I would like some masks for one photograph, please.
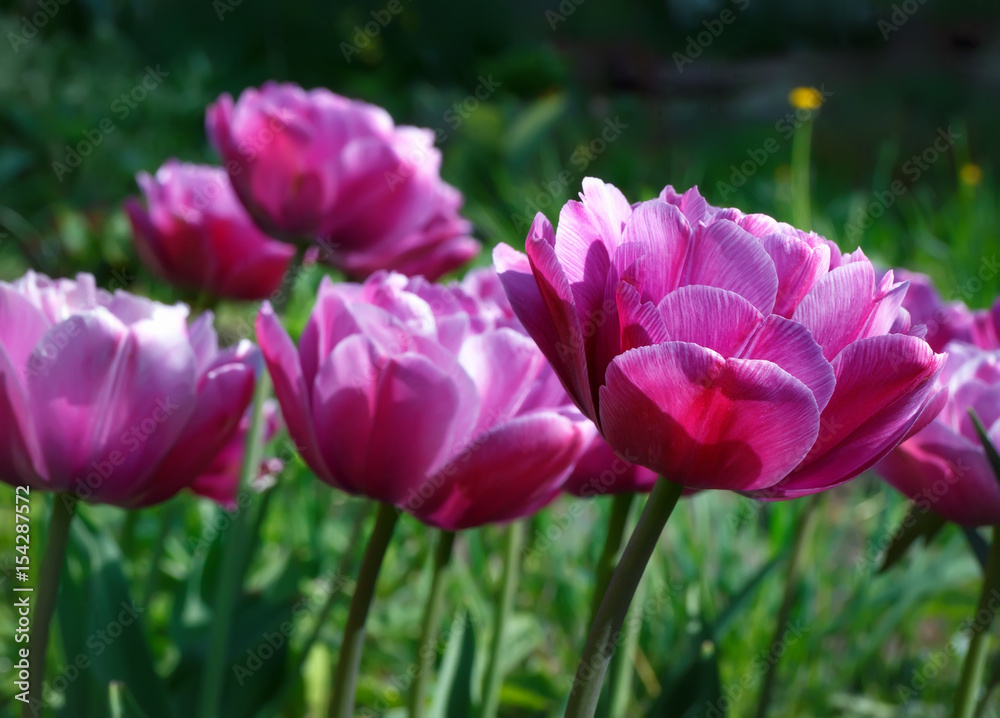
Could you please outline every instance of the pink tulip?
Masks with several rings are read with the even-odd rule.
[[[359,279],[385,268],[433,279],[464,264],[480,251],[478,242],[468,236],[472,226],[458,214],[463,199],[459,191],[440,180],[441,157],[430,130],[395,125],[385,109],[340,96],[322,88],[307,92],[293,84],[266,83],[260,90],[247,88],[236,102],[226,94],[207,110],[206,125],[210,138],[223,159],[237,193],[261,227],[278,237],[320,239],[326,251],[325,261]]]
[[[227,507],[234,507],[237,502],[247,438],[252,422],[252,412],[249,408],[244,414],[239,424],[239,428],[228,443],[189,487],[194,493],[211,499]],[[253,481],[253,487],[265,487],[271,484],[270,480],[283,470],[284,462],[276,457],[268,457],[263,459]],[[269,442],[277,433],[282,425],[277,404],[274,400],[268,400],[263,407],[263,416],[264,424],[263,437],[265,442]]]
[[[909,314],[913,323],[926,326],[925,339],[934,351],[939,352],[953,339],[968,342],[972,340],[974,315],[962,301],[954,301],[946,304],[929,276],[903,269],[895,269],[894,274],[896,279],[910,283],[902,306]]]
[[[514,519],[534,512],[557,496],[572,467],[594,435],[593,425],[571,406],[559,382],[530,338],[506,325],[502,308],[488,298],[489,280],[467,280],[465,287],[484,290],[480,297],[458,284],[443,286],[398,274],[376,273],[362,285],[322,282],[314,310],[296,348],[267,304],[257,318],[257,332],[290,435],[316,476],[334,487],[400,507],[428,524],[452,530]]]
[[[680,195],[668,186],[657,199],[632,205],[615,187],[589,177],[583,181],[582,202],[568,202],[561,211],[558,231],[539,213],[527,239],[527,256],[501,244],[493,257],[515,312],[550,362],[579,409],[594,420],[612,448],[671,480],[696,489],[733,489],[764,498],[791,498],[827,489],[856,476],[930,421],[943,399],[933,385],[944,358],[911,332],[907,314],[899,311],[907,284],[894,282],[891,271],[878,283],[871,263],[860,250],[843,255],[832,242],[764,216],[711,207],[694,188]]]
[[[876,466],[876,471],[895,487],[922,507],[933,511],[951,521],[968,526],[994,525],[1000,522],[1000,484],[989,463],[968,412],[969,408],[974,409],[982,421],[993,444],[1000,447],[1000,349],[984,350],[963,342],[953,342],[947,346],[948,356],[940,381],[947,387],[948,401],[935,420],[917,434],[902,443]]]
[[[248,341],[220,352],[209,312],[187,326],[188,309],[182,305],[168,306],[120,291],[110,294],[97,288],[92,275],[80,274],[76,280],[53,280],[31,272],[13,283],[0,282],[0,441],[0,478],[9,483],[49,491],[73,493],[85,500],[133,508],[165,501],[192,482],[231,439],[250,400],[254,384],[253,347]]]
[[[133,226],[136,247],[143,261],[161,277],[179,286],[221,297],[242,300],[264,299],[278,289],[295,253],[294,246],[269,238],[258,229],[231,189],[229,178],[222,169],[182,163],[170,159],[152,176],[141,172],[136,179],[145,196],[147,209],[132,197],[124,205]]]

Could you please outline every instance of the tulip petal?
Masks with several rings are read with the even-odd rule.
[[[474,383],[474,391],[480,398],[479,418],[472,434],[477,435],[495,425],[507,421],[519,411],[521,405],[537,382],[538,376],[543,367],[544,359],[531,339],[511,329],[501,329],[496,331],[471,337],[463,344],[458,357],[459,362]]]
[[[460,448],[466,437],[460,434],[468,430],[468,424],[462,425],[460,413],[462,400],[455,381],[427,358],[419,355],[406,354],[390,360],[381,374],[373,409],[372,428],[366,461],[364,493],[392,504],[405,502],[410,489],[420,485],[433,469]],[[406,442],[400,442],[400,437],[406,435]]]
[[[816,283],[829,270],[830,258],[830,249],[825,245],[820,245],[814,248],[797,238],[784,234],[768,234],[761,239],[761,244],[774,263],[779,282],[777,296],[773,313],[785,317],[791,317],[795,309]]]
[[[623,282],[619,284],[617,295],[618,320],[621,327],[619,350],[608,359],[608,363],[621,352],[632,348],[665,342],[669,339],[663,320],[656,306],[651,302],[642,303],[640,293],[631,285]]]
[[[253,397],[255,375],[252,366],[238,363],[229,363],[209,371],[200,381],[194,412],[170,451],[147,482],[144,490],[136,495],[129,494],[127,505],[132,507],[152,505],[166,500],[190,484],[193,477],[199,476],[229,443],[239,428],[242,417]]]
[[[380,371],[378,362],[383,361],[373,343],[360,333],[344,339],[335,346],[329,356],[321,365],[312,385],[312,414],[316,433],[323,438],[321,451],[330,472],[321,478],[335,486],[351,493],[369,492],[365,482],[365,470],[374,414],[375,397]]]
[[[691,228],[687,220],[676,207],[658,199],[638,205],[625,227],[622,244],[615,262],[619,272],[640,290],[643,300],[655,302],[681,284],[683,271],[691,240]]]
[[[60,352],[49,363],[45,371],[26,377],[35,423],[53,484],[89,495],[82,486],[84,479],[91,492],[103,502],[116,503],[149,475],[174,444],[195,408],[195,359],[185,332],[165,331],[156,320],[142,320],[128,327],[107,311],[101,308],[80,315],[81,331],[74,340],[72,352]],[[47,338],[60,329],[58,325],[49,331]]]
[[[603,289],[603,274],[621,239],[623,226],[632,213],[631,205],[617,188],[594,178],[586,177],[582,183],[581,202],[569,201],[562,207],[554,242],[556,255],[569,283]],[[603,297],[596,297],[598,303]]]
[[[458,530],[488,523],[508,521],[533,513],[557,496],[567,476],[592,435],[585,430],[585,425],[554,411],[545,411],[523,416],[501,425],[476,440],[450,464],[440,478],[436,493],[448,496],[445,500],[433,495],[431,503],[417,507],[415,513],[422,520],[446,530]]]
[[[949,520],[967,526],[992,525],[1000,514],[1000,486],[980,446],[938,422],[934,422],[918,434],[903,443],[878,463],[875,470],[902,493]]]
[[[0,343],[0,479],[14,485],[27,485],[43,487],[47,473],[30,413],[28,397],[23,383],[4,346]]]
[[[558,312],[550,313],[527,257],[504,244],[499,244],[494,251],[494,261],[501,281],[517,317],[556,371],[571,397],[584,413],[593,418],[595,414],[586,363],[582,349],[582,338],[575,309],[561,306]]]
[[[818,440],[801,465],[777,488],[784,497],[796,497],[829,488],[852,478],[873,465],[890,451],[907,435],[918,420],[930,421],[924,410],[929,403],[941,401],[933,385],[946,357],[934,353],[922,339],[895,334],[862,339],[846,347],[833,362],[837,382],[832,397],[823,412]]]
[[[747,299],[733,292],[709,286],[689,285],[678,289],[664,297],[657,307],[665,329],[667,341],[689,342],[712,350],[725,357],[734,356],[747,339],[761,324],[763,317]]]
[[[645,493],[651,490],[657,479],[657,473],[632,462],[638,457],[618,456],[602,437],[596,436],[585,453],[575,465],[573,471],[563,487],[564,491],[583,498],[589,498],[610,493],[639,492]]]
[[[608,384],[601,389],[601,415],[604,434],[610,445],[624,455],[639,457],[639,463],[687,487],[733,489],[763,488],[780,480],[800,462],[814,442],[819,429],[819,413],[811,391],[797,379],[770,362],[724,358],[708,349],[680,341],[629,350],[615,359],[608,369]]]
[[[762,323],[738,355],[744,358],[764,360],[774,363],[804,383],[813,393],[820,411],[826,407],[835,389],[836,379],[833,368],[823,355],[823,350],[803,325],[776,315],[769,315]]]
[[[274,393],[280,405],[288,431],[302,457],[319,477],[331,484],[330,472],[319,450],[317,438],[313,428],[310,397],[311,393],[305,382],[299,356],[293,343],[268,302],[263,303],[256,320],[257,338],[274,386]]]
[[[29,358],[52,325],[46,316],[31,302],[9,284],[0,281],[0,350],[5,352],[12,372],[11,376],[22,380],[29,369]],[[54,338],[60,342],[42,348],[42,357],[43,361],[49,354],[55,353],[70,342],[79,329],[76,319],[72,319],[61,325],[62,329]]]
[[[747,299],[764,315],[770,314],[775,304],[778,287],[778,279],[774,264],[757,239],[731,221],[718,220],[707,226],[700,226],[694,235],[681,284],[714,286],[734,292]]]
[[[888,332],[896,318],[906,290],[906,284],[892,285],[891,273],[877,290],[875,286],[874,268],[869,261],[853,261],[830,271],[822,277],[794,311],[792,318],[806,326],[824,349],[824,354],[830,361],[852,342],[863,338],[881,335]]]

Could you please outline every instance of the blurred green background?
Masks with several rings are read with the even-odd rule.
[[[790,0],[647,1],[515,0],[496,4],[410,0],[364,3],[215,1],[4,0],[0,18],[0,280],[17,277],[30,267],[54,276],[93,271],[100,283],[170,300],[178,296],[139,266],[121,206],[139,170],[154,171],[167,157],[214,162],[203,128],[205,106],[219,95],[274,79],[327,88],[388,107],[398,122],[437,129],[446,178],[466,194],[466,212],[487,249],[502,240],[519,246],[530,218],[538,208],[553,218],[589,174],[615,183],[633,200],[649,198],[668,183],[682,189],[696,183],[711,202],[792,220],[804,195],[811,199],[811,227],[851,249],[860,244],[875,261],[930,272],[945,295],[979,307],[992,303],[1000,283],[988,270],[1000,250],[997,169],[1000,156],[1000,8],[995,0],[807,3]],[[875,576],[891,531],[907,510],[904,501],[867,476],[824,497],[809,532],[791,620],[803,635],[783,648],[772,716],[946,716],[960,661],[937,658],[951,641],[962,650],[961,622],[975,606],[980,573],[960,532],[951,527],[886,574]],[[683,501],[648,577],[646,592],[654,601],[629,659],[636,689],[628,716],[752,716],[783,590],[783,561],[804,505],[760,506],[733,495],[708,494]],[[196,545],[218,514],[211,504],[186,496],[142,514],[126,529],[122,511],[91,507],[70,559],[71,590],[64,588],[50,677],[73,658],[74,616],[102,626],[103,608],[132,596],[145,605],[142,630],[118,641],[56,697],[60,717],[103,716],[109,682],[124,680],[134,695],[123,715],[189,715],[214,581],[217,539],[206,552]],[[526,557],[509,647],[501,716],[557,716],[582,645],[594,563],[600,550],[607,501],[564,501],[532,519],[527,533],[540,548]],[[318,484],[297,460],[290,460],[265,517],[234,639],[233,663],[241,663],[303,598],[324,594],[316,576],[349,574],[356,562],[361,505]],[[389,557],[371,619],[360,704],[391,709],[406,700],[398,684],[413,660],[429,573],[430,532],[406,519]],[[313,608],[297,618],[292,639],[255,674],[251,690],[233,683],[227,691],[227,716],[320,716],[347,606],[342,590],[309,655],[299,656],[321,613]],[[490,528],[460,538],[449,622],[465,609],[478,620],[443,647],[440,716],[466,716],[453,687],[464,685],[475,702],[501,563],[502,530]],[[819,110],[800,115],[813,130],[806,195],[793,169],[793,87],[819,87],[827,97]],[[13,609],[0,603],[0,656],[12,656]],[[291,304],[289,324],[301,326],[312,301],[306,286]],[[116,574],[114,541],[131,532],[130,561]],[[10,680],[0,685],[0,711],[12,716]],[[150,71],[162,77],[151,91],[135,91]],[[246,309],[221,310],[222,323],[245,319]],[[5,541],[1,574],[7,587],[12,557]],[[77,162],[71,154],[85,141],[96,146]],[[942,132],[953,137],[943,151],[930,150]]]

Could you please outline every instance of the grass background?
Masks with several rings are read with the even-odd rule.
[[[135,257],[120,202],[135,191],[134,173],[155,170],[167,157],[216,162],[203,133],[204,106],[216,97],[272,78],[325,87],[386,106],[399,121],[438,129],[446,178],[467,194],[466,212],[485,246],[523,243],[525,218],[536,206],[553,218],[589,174],[616,183],[632,200],[653,197],[666,182],[682,189],[696,183],[710,201],[791,220],[791,144],[782,129],[791,88],[807,84],[833,93],[814,118],[811,188],[813,227],[849,250],[860,244],[874,261],[930,272],[945,295],[982,307],[994,301],[1000,282],[981,273],[999,250],[996,172],[1000,138],[995,131],[1000,87],[1000,12],[990,2],[805,4],[788,1],[640,2],[521,0],[493,6],[400,0],[401,11],[362,44],[356,33],[389,3],[143,1],[81,0],[62,5],[20,0],[2,4],[0,54],[0,278],[13,279],[31,267],[55,276],[91,271],[105,287],[120,286],[167,301],[185,298],[147,274]],[[919,545],[889,573],[877,575],[882,553],[907,503],[869,475],[823,496],[808,533],[791,622],[801,636],[772,644],[788,547],[806,505],[799,502],[763,506],[730,494],[706,493],[681,502],[647,576],[644,621],[634,649],[622,649],[634,665],[634,697],[628,716],[753,716],[764,663],[781,651],[772,716],[946,716],[961,665],[945,646],[964,647],[961,625],[975,607],[980,575],[962,533],[949,526],[927,547]],[[48,675],[67,677],[54,702],[58,716],[106,716],[109,682],[125,681],[124,716],[189,715],[200,672],[218,557],[219,510],[186,494],[137,516],[126,562],[117,561],[126,514],[107,507],[84,507],[70,555]],[[240,686],[235,673],[226,694],[226,716],[321,716],[362,538],[372,523],[363,503],[326,488],[294,457],[268,497],[231,651],[232,664],[246,666],[287,619],[295,630]],[[509,670],[502,697],[502,716],[557,716],[583,644],[594,567],[602,542],[609,502],[564,499],[529,521],[526,559],[504,655]],[[431,532],[405,517],[389,554],[371,617],[359,703],[400,711],[429,582]],[[458,541],[442,648],[441,715],[462,716],[476,700],[501,568],[503,528],[468,531]],[[13,600],[0,603],[0,712],[14,715],[9,657],[15,656]],[[76,169],[59,175],[52,167],[108,117],[114,128]],[[310,272],[298,286],[287,319],[293,331],[304,323],[319,276]],[[676,60],[726,8],[736,17],[688,64]],[[959,139],[915,178],[910,162],[949,127]],[[141,81],[149,66],[167,73],[162,83],[124,114],[118,100]],[[109,641],[101,638],[130,597],[141,609],[141,623]],[[41,495],[33,497],[32,565],[40,562],[47,508]],[[771,139],[779,146],[736,188],[732,173]],[[238,331],[252,311],[233,305],[220,308],[220,324]],[[327,595],[335,596],[311,652],[301,655]],[[2,541],[3,594],[11,596],[12,541]],[[879,199],[896,179],[906,188],[888,207]],[[483,80],[500,85],[484,99],[472,101]],[[11,516],[14,493],[3,491],[0,512]],[[602,147],[597,141],[611,122],[621,130]],[[91,664],[68,679],[80,654]]]

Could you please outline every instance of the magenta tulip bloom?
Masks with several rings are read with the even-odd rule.
[[[733,489],[764,498],[790,498],[828,489],[859,474],[932,419],[941,401],[933,383],[944,359],[910,331],[908,316],[899,310],[907,285],[894,282],[891,272],[877,283],[874,267],[861,251],[843,255],[833,243],[767,217],[711,207],[694,189],[679,195],[669,186],[657,199],[632,205],[613,185],[585,178],[581,202],[568,202],[561,211],[557,234],[543,215],[536,216],[527,241],[527,256],[501,244],[494,252],[495,262],[515,312],[546,355],[578,407],[595,422],[612,448],[673,481],[694,489]]]
[[[895,487],[922,507],[928,508],[949,520],[967,526],[994,525],[1000,523],[1000,484],[989,463],[968,412],[970,408],[975,410],[995,447],[1000,445],[1000,349],[984,350],[962,342],[953,342],[947,346],[948,358],[940,379],[948,389],[948,401],[936,419],[921,431],[901,444],[876,466],[876,471]]]
[[[227,174],[221,169],[169,160],[152,176],[141,172],[136,178],[146,200],[146,209],[135,199],[128,199],[124,205],[133,226],[136,248],[141,258],[160,277],[179,286],[230,299],[251,300],[266,298],[278,289],[295,253],[294,246],[269,238],[259,230],[233,192]]]
[[[120,291],[110,294],[96,288],[93,276],[81,273],[75,280],[53,280],[30,272],[17,282],[0,284],[0,478],[10,484],[75,495],[89,501],[133,508],[165,501],[192,482],[231,439],[250,400],[254,384],[253,345],[246,342],[220,352],[209,312],[187,326],[187,306],[168,306]]]
[[[362,285],[322,282],[314,310],[296,348],[267,304],[258,315],[257,332],[290,435],[317,476],[334,487],[400,507],[430,525],[453,530],[514,519],[534,512],[556,497],[573,466],[594,435],[593,425],[570,404],[559,382],[530,338],[504,324],[502,307],[458,285],[441,286],[398,274],[376,273]],[[468,281],[466,286],[488,290],[489,282]]]
[[[206,125],[210,138],[223,159],[237,193],[261,227],[278,237],[320,239],[327,252],[323,259],[359,280],[381,269],[424,275],[431,280],[464,264],[479,251],[479,243],[468,236],[472,226],[458,215],[463,196],[440,179],[441,153],[433,146],[434,136],[430,130],[395,125],[384,109],[321,89],[306,91],[293,84],[266,83],[260,90],[247,88],[236,102],[226,94],[207,110]]]
[[[589,498],[612,494],[631,492],[650,492],[657,479],[656,473],[634,462],[638,457],[618,456],[602,437],[597,435],[585,453],[577,463],[564,487],[564,491],[582,498]]]

